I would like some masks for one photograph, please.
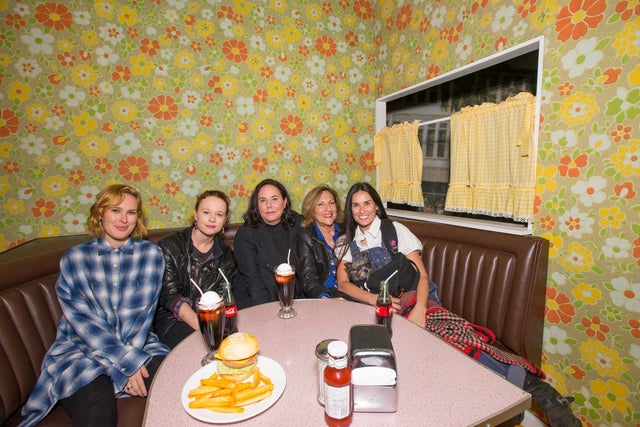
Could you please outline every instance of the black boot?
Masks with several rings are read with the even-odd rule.
[[[572,397],[566,398],[560,395],[555,388],[537,376],[527,372],[524,384],[523,389],[532,395],[532,399],[536,402],[544,412],[547,417],[551,427],[582,427],[581,421],[575,417],[569,406],[573,399]]]

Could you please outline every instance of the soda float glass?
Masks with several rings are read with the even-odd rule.
[[[209,352],[202,358],[201,365],[204,366],[215,361],[215,354],[223,338],[225,326],[225,306],[224,301],[216,292],[210,291],[206,291],[196,303],[199,326],[205,345]]]
[[[292,307],[295,289],[295,267],[284,262],[274,269],[274,276],[276,284],[277,292],[281,307],[277,314],[278,317],[285,319],[294,317],[297,313]]]

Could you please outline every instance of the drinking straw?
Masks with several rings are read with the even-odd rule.
[[[398,272],[397,268],[391,275],[387,277],[388,278],[384,280],[386,281],[388,281]]]
[[[218,270],[222,276],[225,281],[227,285],[229,285],[229,281],[225,275],[221,268],[218,268]]]
[[[190,279],[191,283],[197,288],[201,295],[203,295],[203,291],[202,290],[195,281],[191,278]]]
[[[290,264],[290,258],[291,248],[289,248],[288,253],[287,260],[287,264],[291,265]]]

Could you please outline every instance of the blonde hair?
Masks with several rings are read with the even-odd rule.
[[[336,222],[340,224],[343,220],[343,212],[341,206],[340,200],[336,191],[330,187],[325,185],[320,185],[309,191],[302,202],[301,213],[304,218],[301,224],[304,228],[314,222],[314,209],[320,199],[323,192],[329,192],[332,196],[336,204]]]
[[[113,184],[106,187],[96,196],[96,200],[90,209],[90,213],[87,222],[89,233],[97,237],[104,237],[105,234],[101,224],[105,209],[119,205],[124,199],[127,194],[132,196],[138,201],[138,213],[137,222],[130,236],[138,239],[146,236],[147,230],[144,224],[144,214],[142,208],[142,201],[139,192],[131,186],[120,184]]]

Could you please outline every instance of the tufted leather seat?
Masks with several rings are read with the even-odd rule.
[[[440,297],[443,306],[473,323],[487,327],[496,333],[498,347],[525,357],[537,365],[541,363],[549,242],[545,239],[533,236],[522,236],[468,228],[409,220],[401,220],[423,243],[423,260],[430,279],[438,284]]]

